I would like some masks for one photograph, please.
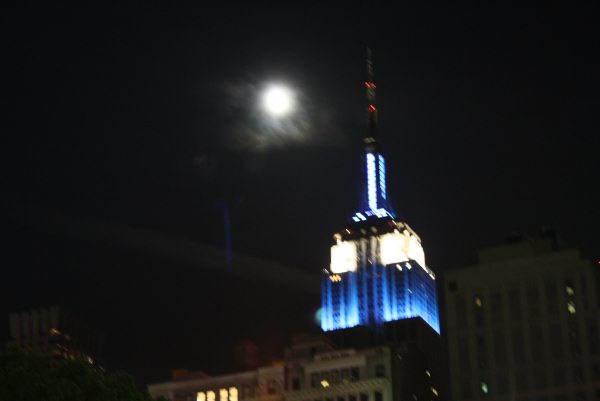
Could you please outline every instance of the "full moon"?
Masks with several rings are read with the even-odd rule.
[[[267,113],[274,117],[281,117],[291,112],[293,105],[293,96],[291,92],[288,88],[280,86],[272,86],[267,88],[263,96],[263,106]]]

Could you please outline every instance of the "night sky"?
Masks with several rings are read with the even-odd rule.
[[[316,331],[314,316],[319,304],[318,272],[328,264],[332,234],[344,226],[358,204],[361,169],[361,138],[366,132],[364,88],[366,44],[373,48],[380,120],[379,136],[388,165],[388,191],[398,213],[422,238],[429,266],[437,272],[474,263],[477,248],[502,243],[510,232],[536,233],[542,225],[556,228],[567,246],[576,247],[590,260],[600,260],[600,169],[598,49],[598,6],[570,2],[518,7],[437,5],[423,1],[386,7],[380,2],[285,3],[221,2],[181,4],[153,1],[126,4],[122,2],[36,3],[21,1],[3,7],[1,25],[3,45],[2,194],[0,205],[4,241],[0,287],[0,341],[8,340],[8,313],[57,303],[106,336],[106,366],[132,372],[141,384],[167,379],[171,368],[184,367],[217,373],[235,370],[233,347],[248,339],[258,345],[265,361],[276,357],[292,333]],[[258,109],[260,91],[270,82],[285,83],[296,91],[298,110],[285,125],[272,127]],[[234,262],[225,265],[224,209],[230,213]]]

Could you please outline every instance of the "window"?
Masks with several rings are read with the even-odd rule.
[[[364,393],[360,393],[360,401],[369,401],[369,397],[368,394]]]
[[[521,320],[522,316],[520,297],[519,289],[511,289],[508,294],[509,300],[509,308],[510,318],[513,320]]]
[[[462,380],[461,378],[461,387],[460,385],[462,399],[471,399],[473,394],[472,393],[471,381],[467,378],[463,378]]]
[[[574,301],[570,300],[567,303],[567,310],[569,313],[570,314],[574,314],[576,313],[576,309]]]
[[[531,344],[532,356],[535,361],[541,362],[545,358],[544,347],[544,341],[542,329],[540,325],[531,326],[530,332],[531,338]]]
[[[548,281],[545,285],[545,290],[547,305],[547,311],[549,315],[554,315],[558,313],[557,287],[556,283]]]
[[[297,390],[300,389],[300,383],[299,378],[295,377],[292,380],[292,388],[293,390]]]
[[[496,388],[498,393],[503,395],[508,393],[509,389],[508,378],[505,374],[500,374],[496,376]]]
[[[482,308],[483,305],[482,298],[478,295],[477,294],[474,298],[474,303],[477,308]]]
[[[539,317],[540,313],[538,289],[536,285],[530,283],[527,287],[527,297],[528,313],[530,318],[534,318]]]
[[[356,395],[352,394],[348,396],[348,401],[357,401],[357,399]]]
[[[456,291],[457,291],[458,287],[457,289],[457,283],[453,281],[452,281],[450,282],[449,282],[448,286],[449,290],[453,292]]]
[[[352,369],[351,367],[350,377],[351,381],[358,381],[360,378],[359,374],[359,370],[358,367],[353,367]]]
[[[229,401],[238,401],[238,389],[235,387],[230,387],[229,390]]]
[[[573,378],[576,384],[577,383],[582,383],[583,381],[583,375],[581,367],[574,367],[573,372]]]
[[[276,384],[275,380],[271,379],[267,381],[267,390],[268,394],[275,394],[277,389],[276,388]]]
[[[197,395],[196,400],[199,401],[206,401],[206,394],[203,392],[198,392]]]
[[[338,396],[337,399],[337,401],[345,401],[345,397],[343,396]]]
[[[485,381],[480,381],[480,390],[482,395],[486,395],[489,394],[489,387],[487,382]]]
[[[507,362],[506,349],[505,339],[503,331],[497,330],[499,331],[494,332],[493,343],[494,351],[494,356],[496,365],[501,366],[505,366]]]
[[[215,392],[213,391],[207,391],[206,395],[207,397],[207,401],[215,401]]]
[[[381,364],[377,364],[379,365],[376,365],[375,373],[376,377],[385,377],[385,366]]]
[[[534,370],[534,381],[535,387],[539,389],[543,389],[547,387],[548,382],[547,384],[546,374],[545,370],[541,367],[538,367],[538,368]]]
[[[515,371],[515,379],[516,389],[519,391],[527,390],[529,387],[527,372],[526,370]]]
[[[563,366],[556,366],[555,365],[553,374],[554,376],[554,384],[558,386],[564,385],[566,382],[566,372]]]
[[[491,311],[493,319],[494,322],[498,323],[502,323],[503,319],[502,298],[502,294],[500,293],[492,293],[491,298]]]
[[[464,297],[460,296],[457,295],[455,299],[455,306],[456,310],[457,322],[459,328],[466,328],[467,326],[467,319],[466,302]]]
[[[551,351],[554,358],[558,359],[562,358],[564,353],[563,350],[563,343],[561,327],[558,323],[550,324],[548,334],[549,332],[549,339]]]
[[[220,389],[219,392],[219,400],[222,401],[228,401],[228,390],[226,389]]]
[[[320,382],[319,378],[319,374],[317,373],[312,373],[311,376],[311,387],[316,388],[319,386],[319,382]]]
[[[592,372],[592,377],[595,381],[596,380],[600,379],[600,368],[598,364],[594,364],[593,366],[592,364],[591,374]]]
[[[379,391],[375,391],[374,396],[375,394],[375,401],[383,401],[383,394]]]
[[[525,353],[524,338],[523,334],[519,329],[515,329],[512,333],[513,347],[513,355],[515,362],[521,364],[525,362]]]
[[[459,342],[458,346],[459,350],[459,366],[460,370],[465,371],[470,371],[471,367],[470,360],[469,346],[467,338],[459,338]]]

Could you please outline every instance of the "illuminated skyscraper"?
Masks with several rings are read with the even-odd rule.
[[[365,325],[378,331],[386,322],[415,317],[420,317],[439,334],[439,324],[435,275],[426,265],[420,238],[407,224],[396,218],[387,194],[385,170],[385,160],[376,137],[377,113],[371,56],[368,50],[366,90],[367,94],[368,132],[364,140],[364,189],[358,211],[352,216],[351,221],[344,229],[334,235],[335,244],[331,248],[331,265],[324,272],[322,279],[322,311],[321,326],[324,331],[329,331]]]

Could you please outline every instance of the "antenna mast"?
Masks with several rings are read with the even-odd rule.
[[[373,66],[371,49],[367,47],[366,67],[367,71],[367,78],[365,82],[366,89],[368,124],[368,130],[367,135],[364,141],[368,148],[373,148],[376,141],[377,113],[376,102],[376,86],[373,80]]]

